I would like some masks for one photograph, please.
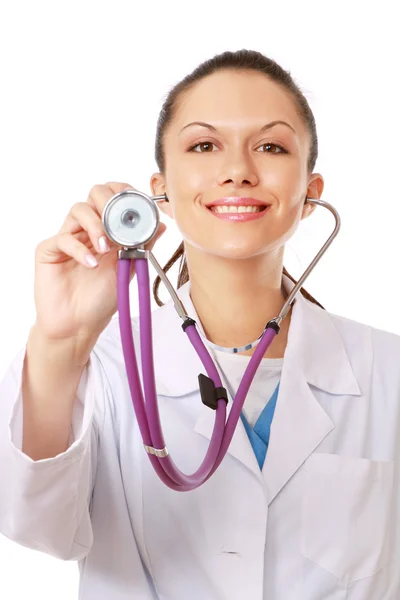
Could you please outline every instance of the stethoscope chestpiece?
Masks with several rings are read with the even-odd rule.
[[[160,219],[158,210],[156,204],[150,197],[143,193],[132,189],[128,189],[114,195],[107,203],[104,208],[102,216],[102,222],[105,233],[110,240],[124,248],[137,248],[147,243],[156,234],[159,224]]]

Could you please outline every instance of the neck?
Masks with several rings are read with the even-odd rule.
[[[286,295],[282,287],[282,256],[270,255],[257,256],[247,260],[228,260],[224,258],[202,254],[190,247],[186,252],[190,281],[190,296],[207,338],[215,344],[226,347],[234,347],[243,346],[256,340],[261,334],[269,320],[277,316],[285,303]],[[291,316],[291,310],[282,322],[280,330],[265,353],[264,358],[283,358],[286,346]],[[256,349],[253,348],[240,354],[251,356]]]

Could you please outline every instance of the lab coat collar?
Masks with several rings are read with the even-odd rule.
[[[236,458],[265,484],[269,504],[306,459],[317,447],[335,426],[318,401],[318,390],[334,395],[359,396],[361,393],[342,339],[329,313],[305,299],[299,292],[292,306],[292,314],[284,357],[278,398],[271,430],[270,440],[265,463],[261,472],[243,424],[240,419],[227,452]],[[164,396],[179,397],[198,391],[198,375],[206,371],[182,328],[182,321],[176,312],[172,300],[152,313],[154,344],[154,359],[157,393]],[[211,438],[215,420],[215,412],[205,407],[194,426],[194,431],[207,439]],[[196,326],[203,332],[202,326],[190,297],[190,280],[177,291],[188,315],[196,321]],[[296,285],[284,274],[282,282],[287,294]],[[228,412],[233,401],[228,391]],[[224,378],[218,365],[215,364],[223,382]]]
[[[298,292],[293,303],[291,320],[288,335],[287,345],[284,356],[284,364],[293,361],[305,380],[311,385],[332,394],[344,394],[359,395],[359,388],[342,340],[328,312],[307,300]],[[182,328],[182,321],[176,312],[171,299],[167,304],[152,312],[152,321],[155,340],[154,349],[154,357],[158,394],[169,396],[183,396],[198,389],[198,373],[206,371]],[[190,280],[176,290],[189,316],[196,321],[196,327],[204,334],[202,326],[190,296]],[[283,287],[288,295],[296,284],[283,274]]]

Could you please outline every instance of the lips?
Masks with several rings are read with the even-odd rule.
[[[255,198],[249,197],[224,197],[211,202],[206,204],[206,208],[210,208],[214,206],[254,206],[267,207],[271,204]]]
[[[271,209],[271,205],[267,206],[263,205],[265,206],[259,207],[256,211],[238,210],[234,210],[233,212],[230,210],[225,210],[221,212],[212,207],[207,209],[212,217],[213,218],[217,218],[221,220],[226,221],[233,223],[240,223],[257,220],[264,218],[264,215],[267,215]]]

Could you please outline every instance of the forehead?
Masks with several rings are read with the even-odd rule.
[[[290,93],[280,85],[272,81],[265,74],[248,71],[224,70],[212,74],[197,82],[187,91],[183,93],[179,99],[171,128],[181,127],[191,121],[200,120],[211,122],[215,125],[222,124],[229,126],[230,122],[236,126],[240,126],[240,121],[243,121],[244,126],[261,125],[276,119],[287,120],[301,136],[305,131],[303,123],[298,114],[296,104]]]

